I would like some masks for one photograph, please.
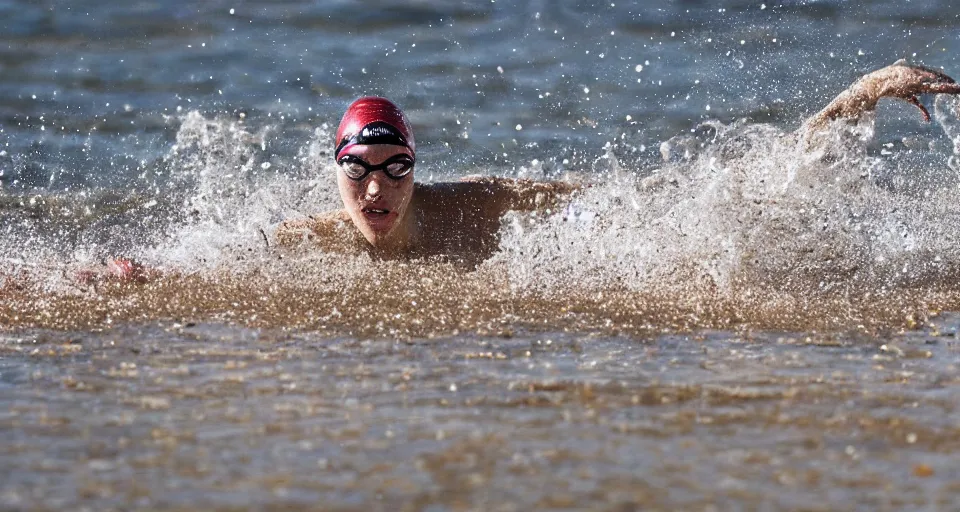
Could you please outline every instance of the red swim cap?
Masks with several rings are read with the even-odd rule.
[[[402,111],[393,102],[381,97],[369,96],[359,98],[348,107],[339,125],[335,140],[335,159],[339,160],[341,155],[351,146],[361,144],[388,144],[404,146],[410,149],[411,157],[415,157],[415,142],[411,125]]]

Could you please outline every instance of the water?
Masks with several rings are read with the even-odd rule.
[[[324,508],[418,509],[431,504],[441,509],[606,508],[636,503],[648,508],[754,508],[830,509],[838,505],[862,509],[952,508],[956,490],[957,413],[955,399],[957,347],[953,337],[958,319],[950,320],[950,335],[910,334],[891,336],[880,350],[871,339],[790,334],[662,336],[642,341],[626,337],[548,332],[511,337],[469,335],[400,341],[368,340],[261,331],[207,324],[124,327],[106,333],[4,337],[2,375],[8,407],[0,418],[7,433],[0,461],[17,470],[6,475],[4,501],[15,508],[34,503],[62,509],[83,501],[104,508],[302,507],[322,503]]]
[[[958,75],[957,7],[934,2],[643,2],[495,2],[487,3],[209,2],[204,3],[0,2],[0,432],[0,507],[15,509],[327,508],[369,510],[669,509],[956,510],[960,470],[956,465],[960,240],[957,234],[957,104],[952,98],[924,98],[936,120],[926,125],[912,106],[886,101],[857,128],[835,128],[823,145],[810,149],[790,132],[858,76],[904,57]],[[383,262],[368,257],[276,248],[269,237],[279,221],[339,207],[329,158],[332,133],[346,104],[361,94],[386,94],[406,110],[417,130],[419,181],[439,181],[472,174],[576,181],[588,185],[560,210],[505,216],[499,250],[476,268],[453,261]],[[80,284],[72,276],[112,254],[133,255],[165,275],[146,285]]]

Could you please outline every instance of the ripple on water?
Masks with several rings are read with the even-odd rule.
[[[508,338],[473,334],[407,341],[371,340],[215,324],[125,324],[104,333],[29,331],[0,340],[5,362],[0,375],[17,366],[22,374],[4,395],[0,425],[9,440],[0,451],[5,467],[21,467],[0,485],[4,506],[177,506],[306,505],[321,501],[330,506],[350,506],[385,497],[406,504],[482,504],[490,508],[637,505],[672,508],[716,504],[789,507],[807,506],[810,491],[821,490],[824,509],[854,504],[863,507],[944,506],[956,488],[957,412],[952,399],[941,391],[955,385],[960,353],[950,337],[915,330],[883,338],[885,347],[855,335],[815,339],[803,334],[722,332],[637,338],[527,331]],[[941,323],[944,332],[957,320],[951,317]]]

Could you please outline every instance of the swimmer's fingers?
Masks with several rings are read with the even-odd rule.
[[[79,271],[75,275],[76,281],[81,284],[94,284],[104,282],[139,283],[144,283],[159,276],[159,272],[149,269],[132,259],[121,257],[113,257],[106,260],[105,267],[102,271],[88,270]]]
[[[919,96],[926,94],[960,94],[960,86],[953,78],[938,70],[908,63],[903,59],[893,64],[865,75],[844,91],[819,112],[807,120],[804,124],[802,130],[807,136],[826,126],[829,121],[840,119],[857,119],[865,112],[874,110],[879,100],[884,97],[904,100],[917,107],[926,121],[930,121],[930,115],[927,109],[920,103]]]
[[[948,82],[944,82],[940,83],[936,83],[928,84],[924,92],[930,94],[960,94],[960,84]]]
[[[918,65],[909,64],[902,60],[865,76],[860,85],[874,101],[883,97],[890,97],[904,100],[919,108],[925,121],[930,121],[930,115],[928,111],[920,102],[918,96],[925,94],[960,94],[960,86],[953,78],[938,70]]]
[[[111,277],[121,281],[133,281],[143,273],[143,266],[131,259],[119,257],[107,259],[106,266],[107,274]]]
[[[915,106],[920,110],[922,115],[925,122],[930,122],[931,118],[930,114],[926,108],[919,100],[916,96],[912,96],[908,98],[907,97],[907,101]]]
[[[930,113],[920,101],[917,95],[924,94],[960,94],[960,84],[957,84],[952,78],[941,72],[920,66],[909,66],[911,70],[915,73],[916,82],[907,87],[907,92],[901,94],[897,96],[916,106],[920,111],[925,122],[930,122],[931,118]],[[913,91],[913,95],[908,93]]]
[[[905,64],[901,66],[909,70],[905,78],[904,93],[916,95],[923,94],[960,94],[960,85],[954,79],[942,72],[922,66]]]
[[[144,283],[159,276],[159,272],[154,269],[150,269],[132,259],[120,257],[116,257],[107,260],[107,272],[110,278],[123,282],[127,282]]]

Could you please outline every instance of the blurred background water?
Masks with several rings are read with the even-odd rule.
[[[70,190],[79,187],[125,185],[153,169],[151,163],[169,150],[182,112],[195,110],[208,115],[246,116],[248,122],[275,126],[270,148],[296,147],[317,125],[335,125],[347,104],[361,94],[381,94],[396,100],[413,119],[424,156],[423,167],[432,172],[455,172],[477,165],[519,166],[538,154],[541,159],[585,152],[595,156],[606,143],[624,135],[651,150],[638,155],[653,157],[658,143],[709,118],[768,121],[792,127],[863,73],[904,58],[951,71],[956,49],[957,8],[948,2],[841,2],[819,1],[763,2],[516,2],[500,0],[495,2],[137,2],[2,2],[0,51],[3,143],[3,182],[6,189]]]

